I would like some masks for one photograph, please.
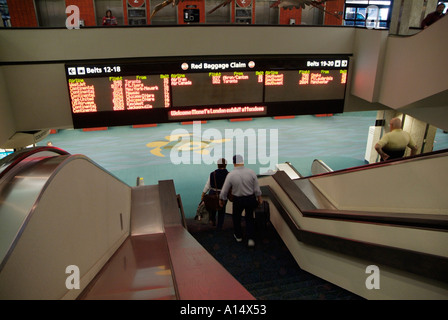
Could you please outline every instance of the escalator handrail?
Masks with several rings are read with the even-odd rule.
[[[10,171],[22,161],[27,158],[38,153],[43,152],[53,152],[58,155],[70,155],[67,151],[59,148],[47,146],[39,147],[25,149],[14,153],[2,159],[0,163],[0,171],[2,166],[5,168],[0,172],[0,179],[2,178]]]
[[[318,163],[322,168],[326,170],[325,174],[326,173],[335,171],[329,167],[325,162],[319,159],[315,159],[313,162],[313,164],[316,163]]]
[[[276,192],[269,186],[261,186],[262,193],[269,198],[297,240],[305,244],[336,252],[342,254],[370,261],[415,274],[446,283],[448,283],[448,258],[441,256],[404,249],[346,238],[320,233],[303,229],[296,223],[282,204]]]
[[[357,166],[338,170],[330,171],[331,172],[320,173],[315,175],[304,177],[305,179],[325,175],[334,175],[365,170],[370,169],[376,167],[381,167],[385,166],[394,165],[398,163],[405,163],[411,161],[419,160],[423,160],[429,158],[444,156],[445,154],[448,155],[448,149],[444,149],[436,151],[400,158],[398,159],[392,159],[384,161]]]
[[[301,178],[303,178],[303,175],[301,174],[300,173],[292,164],[291,162],[287,161],[284,163],[288,164],[291,169]]]
[[[274,179],[299,210],[304,217],[340,220],[348,220],[361,223],[376,223],[392,225],[413,227],[439,230],[448,231],[448,217],[441,215],[409,213],[385,212],[375,212],[353,211],[334,209],[323,209],[317,208],[295,183],[284,173],[284,172],[278,171],[273,177]]]
[[[441,230],[445,231],[448,230],[448,216],[433,214],[424,214],[383,212],[355,211],[346,210],[324,209],[317,209],[313,210],[305,210],[301,211],[304,217],[338,220],[375,223],[397,225],[430,229]]]

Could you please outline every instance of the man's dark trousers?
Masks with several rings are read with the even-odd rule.
[[[238,238],[242,238],[242,233],[241,220],[243,209],[245,212],[245,216],[247,239],[254,239],[255,228],[254,217],[254,211],[258,204],[255,195],[251,195],[249,196],[239,196],[241,197],[234,196],[233,204],[232,209],[232,216],[235,236]]]

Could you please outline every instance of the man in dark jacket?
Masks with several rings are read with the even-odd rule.
[[[433,12],[427,15],[425,19],[421,22],[421,27],[425,29],[426,28],[437,21],[444,16],[443,12],[445,8],[445,5],[442,3],[437,6],[436,11]]]
[[[209,177],[206,183],[202,194],[201,199],[202,201],[207,193],[212,194],[218,194],[220,193],[228,173],[229,173],[226,167],[227,163],[225,159],[222,158],[217,161],[218,169],[210,173]],[[226,205],[225,207],[225,203],[218,211],[218,218],[217,229],[221,230],[224,222]],[[216,211],[209,210],[210,220],[213,225],[216,225]]]

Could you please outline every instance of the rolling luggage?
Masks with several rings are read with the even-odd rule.
[[[267,201],[263,201],[262,205],[257,207],[255,210],[255,219],[256,231],[259,236],[263,236],[267,230],[268,223],[270,222],[270,217],[269,204]]]

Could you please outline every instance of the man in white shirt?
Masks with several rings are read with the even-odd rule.
[[[244,161],[242,155],[235,155],[233,158],[234,169],[227,176],[220,194],[220,204],[222,207],[227,199],[230,188],[233,196],[232,215],[234,230],[234,236],[237,242],[242,242],[242,236],[241,219],[243,210],[245,211],[246,233],[247,231],[248,245],[251,247],[255,245],[254,238],[255,232],[254,211],[257,206],[262,204],[261,190],[259,186],[258,179],[254,171],[248,168],[244,167]]]
[[[396,159],[401,158],[404,156],[406,148],[409,147],[411,150],[411,157],[417,153],[418,149],[416,144],[409,133],[404,131],[401,129],[402,123],[401,119],[397,118],[391,119],[389,124],[390,132],[386,133],[378,142],[375,146],[376,150],[381,157],[381,162],[390,159]]]

